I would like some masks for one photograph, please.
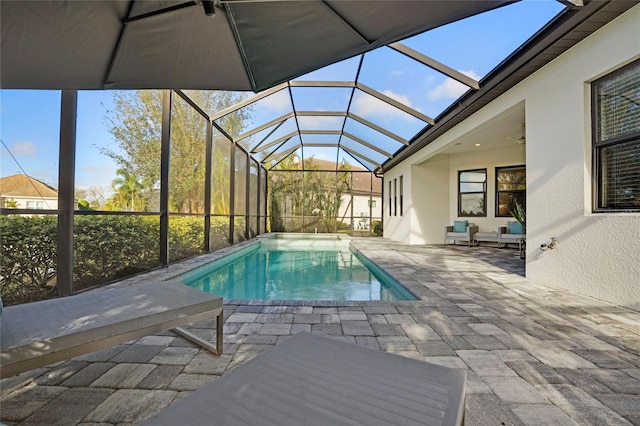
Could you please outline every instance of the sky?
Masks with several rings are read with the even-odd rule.
[[[402,41],[406,45],[477,80],[484,76],[565,7],[555,0],[525,0],[426,32]],[[0,177],[23,172],[57,188],[60,91],[0,90]],[[467,87],[387,47],[382,47],[365,55],[358,81],[430,117],[434,118],[466,91]],[[118,165],[100,152],[100,148],[117,146],[105,118],[107,111],[113,107],[114,92],[110,91],[79,91],[78,96],[76,179],[76,188],[101,187],[108,196]],[[363,92],[356,91],[351,102],[352,112],[408,140],[424,127],[426,123]],[[347,88],[325,89],[293,87],[292,94],[295,110],[345,111],[352,91]],[[291,99],[286,90],[253,104],[251,125],[259,126],[292,110]],[[358,56],[301,76],[298,80],[354,81],[360,60]],[[401,146],[398,142],[370,129],[354,120],[348,120],[344,129],[359,138],[374,142],[384,150],[393,153]],[[341,117],[300,117],[300,129],[340,130],[345,119]],[[350,163],[358,165],[353,158],[330,149],[309,147],[304,149],[304,155],[333,161],[344,158]],[[343,137],[345,147],[359,149],[371,159],[381,163],[386,157]],[[305,143],[335,142],[339,136],[325,135],[303,135]],[[295,123],[291,118],[272,134],[271,140],[295,130]],[[243,142],[252,148],[272,129],[268,129]],[[297,137],[283,145],[282,150],[300,143]],[[271,150],[265,150],[257,155],[261,158]]]

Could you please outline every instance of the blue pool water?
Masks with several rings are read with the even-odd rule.
[[[415,300],[414,296],[407,290],[366,259],[347,249],[285,250],[275,247],[261,247],[258,243],[257,248],[245,249],[239,258],[225,259],[213,262],[183,276],[183,282],[192,287],[222,296],[228,299],[283,300],[381,301],[406,300]],[[364,260],[375,272],[365,266]]]

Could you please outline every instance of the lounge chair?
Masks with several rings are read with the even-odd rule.
[[[106,289],[82,294],[13,306],[5,307],[0,318],[0,378],[9,377],[19,373],[159,332],[172,329],[219,355],[222,351],[223,301],[221,297],[203,292],[178,283],[151,283],[134,285],[130,287]],[[207,342],[178,327],[209,318],[217,316],[217,335],[215,348]]]
[[[229,372],[191,394],[178,400],[145,421],[143,425],[251,425],[311,425],[326,426],[357,425],[460,425],[464,416],[465,372],[308,333],[301,332]]]

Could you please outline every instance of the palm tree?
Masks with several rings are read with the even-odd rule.
[[[7,199],[3,200],[4,206],[2,207],[7,208],[18,208],[18,204],[16,200],[12,198],[11,199]]]
[[[126,209],[130,201],[131,202],[130,211],[135,211],[135,202],[136,198],[141,201],[142,197],[141,193],[143,186],[134,175],[125,169],[121,168],[116,171],[117,176],[112,182],[112,186],[116,192],[114,196],[116,202],[118,203]]]

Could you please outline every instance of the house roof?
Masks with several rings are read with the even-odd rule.
[[[40,198],[58,198],[58,192],[52,187],[32,177],[22,174],[17,174],[0,178],[0,194],[5,197],[8,196],[14,196]]]

